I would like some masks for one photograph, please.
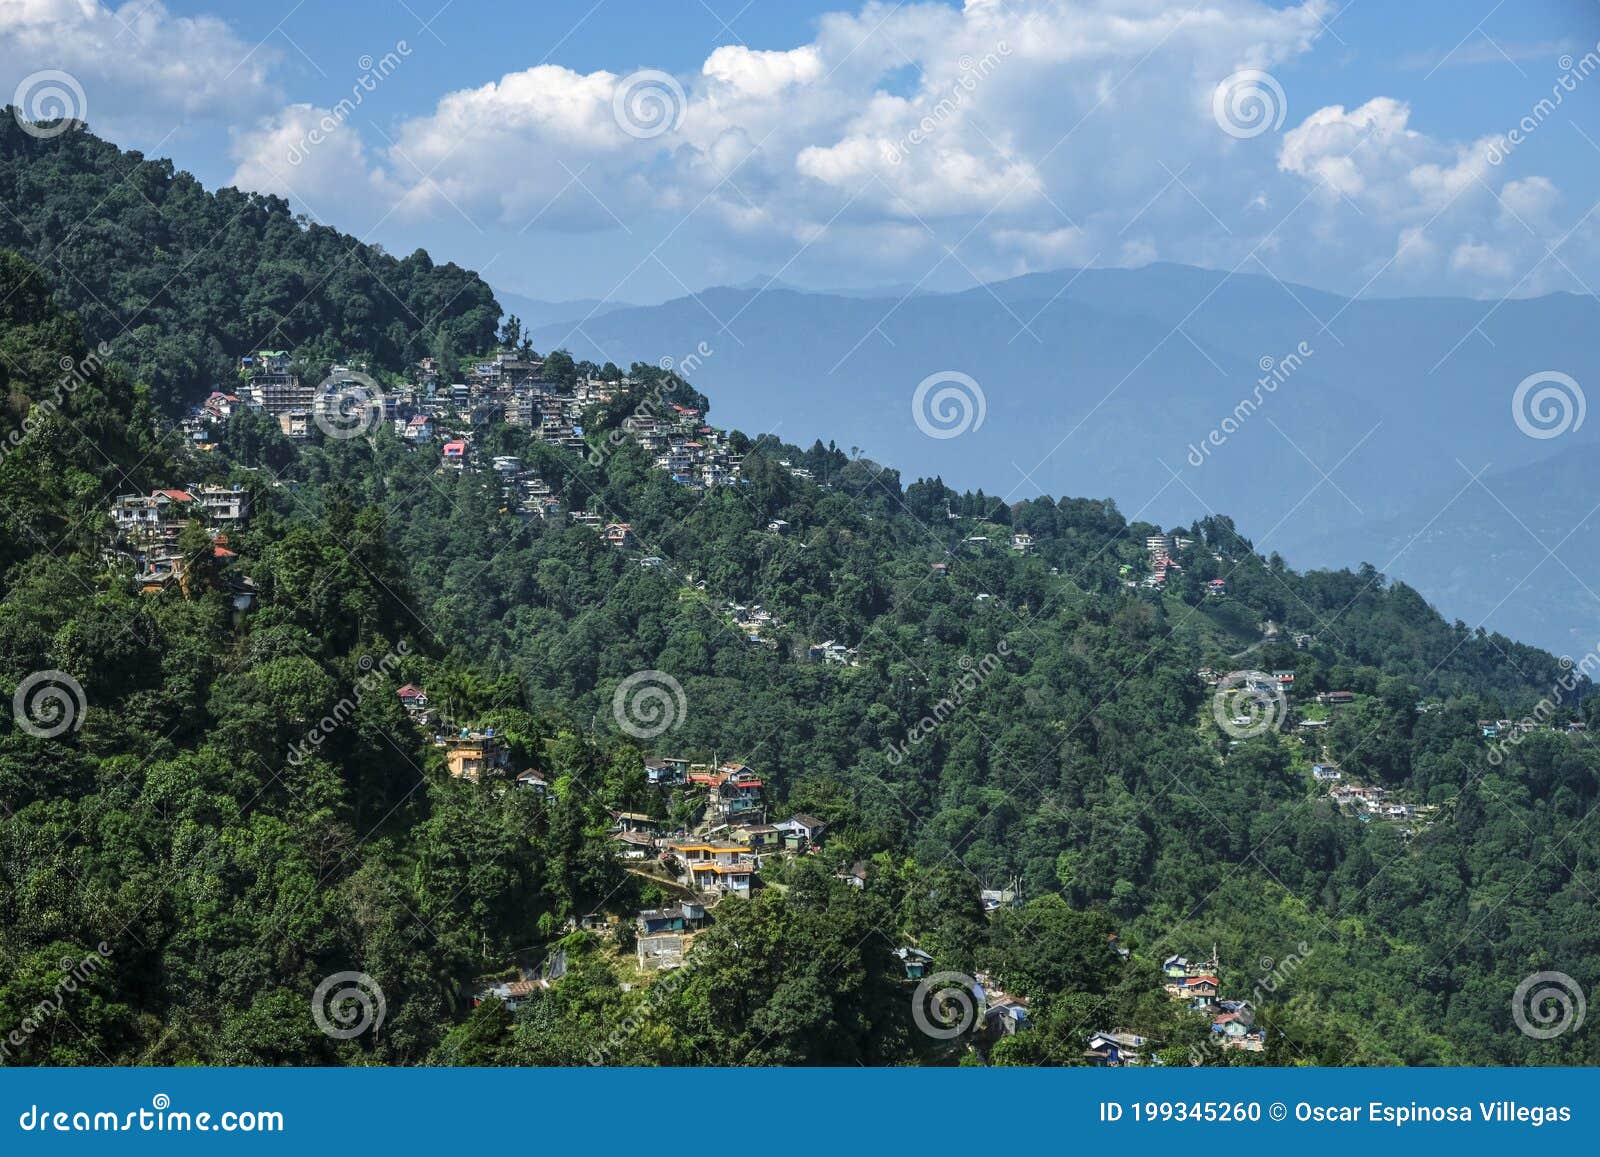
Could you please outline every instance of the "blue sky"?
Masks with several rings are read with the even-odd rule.
[[[1347,292],[1509,294],[1588,289],[1600,235],[1600,75],[1572,77],[1600,43],[1600,4],[1587,0],[1268,4],[1257,0],[972,0],[966,5],[744,0],[557,0],[517,7],[462,0],[365,0],[341,5],[137,0],[115,8],[69,0],[0,2],[0,80],[9,90],[42,70],[66,71],[82,88],[89,124],[118,143],[168,155],[211,185],[233,183],[287,195],[301,211],[399,251],[418,246],[481,269],[495,286],[539,297],[655,301],[709,285],[772,276],[803,286],[914,284],[940,290],[1046,268],[1168,260],[1261,272]],[[667,73],[672,122],[661,134],[618,132],[613,96],[640,69]],[[1262,132],[1226,130],[1209,99],[1218,84],[1249,69],[1278,119]],[[1566,77],[1571,90],[1492,165],[1482,157]],[[387,54],[393,67],[341,112],[339,105]]]

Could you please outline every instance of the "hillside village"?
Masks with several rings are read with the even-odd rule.
[[[504,352],[472,363],[462,382],[447,381],[431,357],[418,362],[409,382],[366,398],[372,417],[414,454],[435,458],[437,472],[482,474],[494,480],[506,517],[567,520],[648,570],[663,566],[627,524],[567,501],[517,456],[482,453],[485,432],[499,422],[525,428],[540,441],[594,458],[624,441],[636,446],[676,484],[698,491],[741,484],[742,457],[727,434],[706,424],[701,410],[648,397],[598,437],[589,426],[608,421],[607,407],[636,398],[641,381],[621,374],[560,384],[544,377],[542,360]],[[652,801],[647,810],[615,810],[605,839],[625,870],[648,881],[664,899],[624,920],[597,911],[572,922],[572,928],[626,949],[640,975],[669,973],[690,963],[695,941],[729,897],[747,899],[770,884],[773,869],[794,857],[825,856],[828,824],[804,812],[775,815],[762,773],[733,759],[701,762],[666,754],[644,760]],[[235,569],[230,537],[245,530],[253,512],[245,486],[191,482],[113,501],[107,559],[133,564],[141,592],[185,589],[197,566],[232,593],[236,612],[251,609],[255,584]],[[1227,674],[1206,666],[1194,675],[1221,698],[1233,724],[1249,722],[1241,697],[1283,704],[1282,730],[1308,757],[1311,786],[1359,823],[1391,823],[1406,840],[1435,818],[1438,806],[1405,802],[1385,787],[1360,781],[1329,757],[1323,736],[1339,712],[1358,709],[1363,696],[1337,687],[1296,694],[1296,670],[1287,667]],[[183,423],[191,445],[201,456],[215,450],[222,429],[242,410],[267,415],[290,442],[309,442],[362,371],[338,366],[321,387],[307,386],[281,351],[263,351],[241,360],[238,389],[213,392]],[[408,716],[430,737],[449,777],[553,800],[557,787],[540,767],[517,765],[511,745],[491,728],[460,727],[441,712],[424,686],[408,683],[393,693]],[[1260,1053],[1267,1045],[1247,1000],[1227,998],[1216,950],[1203,962],[1172,955],[1161,964],[1163,992],[1209,1025],[1216,1050]],[[1028,1028],[1028,1002],[978,972],[969,994],[979,1011],[970,1032],[973,1041],[996,1039]],[[1124,586],[1157,597],[1194,562],[1194,539],[1164,532],[1145,539],[1147,575],[1123,565]],[[1124,1029],[1092,1032],[1084,1041],[1083,1062],[1112,1068],[1157,1063],[1158,1042]],[[559,948],[537,966],[485,985],[475,999],[497,998],[512,1008],[531,991],[560,982],[568,963]],[[773,647],[784,622],[761,604],[728,601],[719,606],[725,625],[752,646]],[[999,536],[974,532],[931,567],[934,578],[946,577],[961,552],[1034,554],[1035,536],[1019,530]],[[846,641],[829,638],[804,645],[796,655],[824,667],[857,668],[865,656]],[[909,943],[895,948],[895,967],[909,987],[921,983],[934,962],[927,952]],[[836,881],[863,888],[869,865],[843,860],[830,866]],[[1524,734],[1536,724],[1481,720],[1483,739]],[[982,906],[990,914],[1019,902],[1017,889],[984,889]],[[1203,598],[1227,606],[1229,581],[1212,576],[1202,586]],[[793,532],[787,521],[773,520],[764,529],[778,538]],[[1297,652],[1311,649],[1313,636],[1298,633],[1289,640]],[[782,460],[791,477],[808,481],[811,472]],[[1262,624],[1262,640],[1278,642],[1276,626]],[[1577,734],[1582,723],[1541,724]]]
[[[198,452],[213,452],[232,415],[242,410],[268,415],[291,442],[308,442],[320,421],[337,421],[337,410],[354,398],[365,431],[383,425],[414,452],[436,456],[438,472],[492,473],[508,515],[540,519],[565,518],[592,531],[609,547],[632,554],[642,569],[660,568],[666,560],[643,549],[632,525],[564,497],[515,455],[486,455],[478,449],[489,429],[501,423],[527,430],[541,442],[600,461],[623,442],[638,446],[673,482],[697,491],[740,483],[744,455],[733,447],[727,432],[707,424],[702,410],[667,400],[640,379],[609,365],[581,377],[564,353],[541,359],[525,346],[464,362],[457,382],[433,356],[417,361],[404,380],[379,387],[358,361],[334,367],[315,385],[286,351],[262,350],[241,359],[233,392],[214,391],[183,420],[183,430]],[[202,510],[220,561],[228,561],[226,530],[248,518],[248,496],[238,488],[192,487],[117,498],[112,514],[126,554],[138,561],[148,590],[181,581],[183,554],[176,547],[176,531],[190,513]],[[1192,535],[1156,531],[1144,537],[1144,575],[1133,562],[1121,566],[1125,587],[1158,596],[1197,563]],[[1331,723],[1330,712],[1356,703],[1356,691],[1329,687],[1315,692],[1284,724],[1308,739]],[[724,613],[729,626],[754,646],[772,646],[782,622],[763,606],[728,602]],[[1503,742],[1539,729],[1581,734],[1584,722],[1552,715],[1537,718],[1478,720],[1480,737]],[[849,643],[828,639],[809,644],[805,657],[815,662],[856,667],[861,657]],[[994,536],[976,532],[963,539],[949,557],[929,563],[935,577],[946,577],[958,552],[985,554],[997,545]],[[1018,529],[1000,537],[998,545],[1024,557],[1036,552],[1035,536]],[[1256,695],[1295,691],[1295,670],[1273,669],[1269,686],[1245,688]],[[1200,580],[1205,599],[1227,602],[1229,579],[1218,575]],[[1383,790],[1350,783],[1335,802],[1365,804]],[[785,458],[778,464],[797,480],[812,481],[811,472]],[[1296,651],[1308,651],[1316,640],[1302,631],[1289,639]],[[1197,672],[1204,685],[1215,688],[1223,676],[1210,667]],[[607,410],[626,403],[632,410],[613,425],[607,425]],[[780,537],[793,532],[787,521],[772,520],[765,530]],[[1277,625],[1261,623],[1261,642],[1279,641]],[[1204,561],[1230,567],[1234,560],[1215,550]],[[248,579],[230,579],[248,602]],[[175,496],[194,492],[197,507]],[[586,420],[608,426],[586,430]]]
[[[646,551],[631,525],[566,500],[517,456],[483,454],[478,448],[488,430],[500,422],[528,430],[538,441],[597,459],[626,441],[640,448],[675,483],[696,490],[740,484],[743,461],[726,432],[706,424],[702,410],[667,400],[612,366],[582,377],[564,356],[543,360],[527,349],[501,351],[462,364],[461,381],[451,380],[435,357],[421,358],[404,380],[379,388],[356,361],[333,369],[315,386],[288,352],[264,349],[239,360],[237,387],[214,391],[184,419],[183,429],[197,453],[215,452],[223,429],[241,410],[268,416],[290,442],[305,442],[353,394],[368,428],[387,427],[412,452],[437,458],[436,472],[483,473],[494,477],[507,515],[545,520],[564,518],[650,570],[665,562]],[[620,854],[664,870],[686,886],[747,895],[758,878],[762,854],[803,852],[813,845],[810,831],[799,843],[763,824],[759,777],[738,765],[687,768],[675,762],[651,769],[652,784],[704,793],[706,809],[698,830],[674,833],[680,838],[717,836],[721,841],[673,845],[669,835],[639,821],[616,832]],[[185,569],[201,560],[230,591],[237,611],[251,608],[255,584],[235,569],[229,536],[245,529],[253,511],[247,486],[192,483],[114,499],[107,559],[131,563],[145,594],[186,585]],[[1294,668],[1224,674],[1209,666],[1195,672],[1202,685],[1227,699],[1229,712],[1243,711],[1245,701],[1282,703],[1281,729],[1307,749],[1311,781],[1336,806],[1363,823],[1393,823],[1405,839],[1434,818],[1438,808],[1395,799],[1389,789],[1351,777],[1330,757],[1320,737],[1339,712],[1357,706],[1358,693],[1333,687],[1297,696]],[[1126,587],[1158,595],[1195,563],[1196,542],[1188,534],[1157,532],[1144,538],[1145,575],[1138,577],[1132,564],[1122,566]],[[728,601],[720,610],[727,627],[754,647],[774,647],[783,622],[764,606]],[[453,775],[474,778],[498,759],[492,737],[470,733],[441,738]],[[1514,742],[1535,729],[1582,735],[1582,721],[1545,718],[1478,720],[1478,735],[1487,742]],[[1035,552],[1035,536],[1019,530],[1001,537],[971,533],[944,559],[930,564],[935,577],[946,577],[959,552],[984,554],[997,547],[1025,556]],[[827,638],[802,647],[809,662],[848,668],[861,665],[859,648]],[[1207,599],[1228,600],[1228,581],[1214,576],[1201,586]],[[1298,632],[1289,640],[1297,652],[1310,649],[1314,636]],[[802,482],[811,472],[784,458],[779,465]],[[793,532],[784,520],[772,520],[765,529],[779,538]],[[607,419],[607,409],[627,401],[631,409],[619,422]],[[1280,640],[1275,623],[1260,624],[1262,643]],[[204,539],[182,544],[180,538],[191,525],[204,529]],[[427,702],[420,688],[408,688],[407,708]],[[606,424],[605,432],[586,431],[586,421]],[[516,782],[538,787],[536,772]],[[1214,551],[1210,563],[1231,562]],[[1419,713],[1438,707],[1419,702]]]

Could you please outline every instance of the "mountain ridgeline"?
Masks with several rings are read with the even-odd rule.
[[[154,344],[94,350],[99,330],[46,295],[47,275],[11,254],[1,260],[0,694],[21,696],[44,674],[78,692],[62,715],[0,714],[0,1020],[17,1025],[0,1058],[14,1064],[1080,1064],[1096,1030],[1140,1033],[1166,1064],[1600,1063],[1595,1033],[1539,1039],[1518,1031],[1510,997],[1530,972],[1600,975],[1592,908],[1600,755],[1576,724],[1600,727],[1589,685],[1543,651],[1441,619],[1416,591],[1370,569],[1297,573],[1217,514],[1166,527],[1128,518],[1106,499],[996,496],[898,472],[859,455],[730,432],[739,480],[702,489],[673,480],[623,423],[703,399],[648,362],[621,374],[552,354],[543,373],[607,383],[572,447],[503,421],[469,429],[474,463],[516,462],[550,488],[549,517],[517,510],[493,468],[456,469],[383,423],[366,437],[286,442],[277,425],[239,411],[209,450],[163,436]],[[646,757],[755,769],[774,815],[804,814],[827,825],[818,851],[770,860],[752,897],[721,899],[682,969],[648,974],[634,964],[633,916],[681,894],[617,854],[618,816],[692,829],[702,798],[649,782]],[[185,526],[183,584],[150,584],[110,546],[115,496],[177,486],[240,487],[252,514],[221,542]],[[1030,1028],[979,1047],[922,1033],[897,947],[927,952],[931,970],[984,975],[1028,1003]],[[1162,960],[1216,949],[1223,995],[1252,1002],[1260,1052],[1218,1049],[1210,1022],[1163,992]],[[1288,715],[1239,740],[1204,672],[1293,672]],[[453,729],[493,732],[510,753],[507,775],[452,776],[434,734],[396,696],[409,683]],[[310,1006],[325,979],[357,971],[383,992],[382,1025],[351,1040],[322,1031]],[[169,223],[150,212],[119,225],[120,270],[162,265]],[[1312,772],[1329,767],[1405,810],[1401,821],[1340,805]],[[172,333],[245,333],[185,290],[167,300]],[[262,269],[280,242],[316,236],[281,217],[282,229],[235,236],[240,265]],[[617,704],[641,674],[678,692],[641,728]],[[310,364],[330,335],[369,336],[370,316],[328,313],[295,349]],[[1491,746],[1479,721],[1526,717],[1541,723]],[[483,993],[525,976],[555,977],[509,1001]],[[398,322],[383,328],[396,359],[421,338]],[[757,643],[738,624],[757,605],[766,614]],[[88,259],[64,230],[66,266]],[[1010,895],[986,912],[981,890]],[[512,786],[526,768],[544,788]]]

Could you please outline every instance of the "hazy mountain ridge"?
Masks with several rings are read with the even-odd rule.
[[[1226,510],[1297,565],[1383,564],[1464,619],[1482,606],[1492,627],[1559,648],[1600,628],[1600,618],[1559,622],[1503,597],[1485,574],[1440,586],[1437,568],[1392,547],[1396,529],[1364,531],[1371,524],[1437,513],[1415,510],[1422,495],[1454,493],[1485,462],[1502,472],[1535,467],[1564,445],[1594,446],[1595,428],[1585,424],[1554,443],[1526,436],[1512,418],[1511,400],[1518,383],[1532,373],[1556,369],[1581,382],[1600,380],[1600,357],[1584,337],[1600,323],[1600,302],[1568,293],[1497,304],[1445,298],[1352,299],[1251,274],[1156,264],[1143,268],[1033,274],[959,293],[876,300],[782,290],[715,289],[655,306],[615,310],[582,326],[534,328],[534,344],[623,364],[711,348],[691,376],[718,400],[718,421],[804,443],[817,436],[958,486],[1010,486],[1009,500],[1040,493],[1111,495],[1128,515],[1173,522]],[[930,439],[913,422],[910,401],[919,381],[942,370],[969,374],[983,391],[983,423],[953,438]],[[1600,551],[1579,534],[1563,548],[1578,573],[1600,569]],[[1462,518],[1489,517],[1499,505],[1479,488],[1458,500]]]

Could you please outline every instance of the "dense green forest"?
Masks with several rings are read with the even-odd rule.
[[[422,249],[401,260],[329,227],[296,218],[283,198],[228,188],[209,193],[189,174],[176,171],[171,161],[122,150],[84,130],[43,139],[22,130],[8,107],[0,127],[0,245],[29,257],[60,303],[76,312],[90,342],[107,341],[163,408],[175,412],[230,376],[239,356],[264,348],[304,350],[309,357],[359,349],[381,368],[396,369],[425,354],[482,349],[491,340],[501,312],[488,286],[474,273],[450,264],[436,265]]]
[[[481,454],[518,454],[571,507],[632,524],[640,551],[615,551],[585,526],[509,514],[490,472],[448,472],[392,435],[295,446],[244,413],[210,456],[163,435],[171,392],[250,333],[195,269],[173,287],[162,332],[126,348],[21,256],[0,258],[0,690],[8,699],[36,671],[64,671],[83,688],[74,727],[42,737],[0,712],[0,1021],[7,1064],[415,1064],[1077,1064],[1090,1031],[1125,1027],[1153,1038],[1168,1064],[1600,1064],[1594,1033],[1535,1040],[1513,1025],[1512,993],[1529,973],[1556,968],[1586,983],[1600,974],[1595,902],[1600,759],[1587,737],[1536,730],[1491,764],[1475,721],[1525,714],[1567,674],[1555,657],[1441,618],[1412,591],[1371,571],[1301,574],[1260,555],[1224,516],[1196,523],[1165,590],[1130,585],[1154,531],[1103,500],[1040,497],[1009,505],[842,453],[735,436],[745,482],[696,493],[604,437],[642,397],[689,388],[641,364],[638,387],[585,425],[604,453],[576,455],[503,424],[483,433]],[[721,902],[688,967],[642,984],[626,946],[574,927],[588,913],[631,914],[670,897],[616,859],[605,836],[617,808],[670,816],[683,802],[644,783],[646,755],[741,761],[761,771],[778,815],[797,809],[829,822],[824,851],[774,867],[753,899]],[[200,539],[185,586],[142,596],[129,566],[106,553],[112,496],[205,480],[243,484],[256,513],[228,544],[258,595],[244,612]],[[1031,1003],[1033,1027],[978,1052],[920,1034],[893,948],[918,944],[942,971],[986,972]],[[1334,688],[1356,692],[1314,741],[1287,727],[1230,746],[1197,669],[1294,668],[1296,705]],[[496,780],[458,781],[392,692],[416,681],[461,725],[491,726],[555,784],[552,803]],[[1208,1025],[1161,992],[1160,961],[1216,945],[1228,994],[1256,1003],[1265,1052],[1207,1051]],[[299,344],[383,342],[395,360],[414,352],[405,322],[376,324],[358,285],[333,279]],[[1437,811],[1412,834],[1339,811],[1309,776],[1317,758]],[[348,969],[370,974],[387,998],[382,1032],[333,1040],[309,1012],[319,981]],[[687,707],[672,729],[645,744],[619,729],[612,695],[636,671],[669,673]],[[25,166],[7,135],[5,180],[78,190],[117,154],[80,133]],[[259,228],[237,235],[232,261],[263,269],[319,238],[261,199]],[[116,230],[127,251],[98,274],[115,277],[170,259],[167,216],[129,208]],[[567,975],[510,1008],[472,994],[560,952]],[[733,627],[727,604],[763,604],[780,622],[759,647]],[[205,334],[189,368],[164,378],[153,364],[181,334]],[[807,646],[831,638],[856,649],[858,666],[806,662]],[[169,198],[205,195],[154,161],[145,169]],[[986,915],[978,890],[1016,884],[1022,902]],[[308,753],[307,731],[331,716],[341,721]],[[63,971],[95,957],[63,1000]],[[1032,535],[1033,554],[1010,550],[1012,533]],[[864,887],[838,878],[861,863]]]

